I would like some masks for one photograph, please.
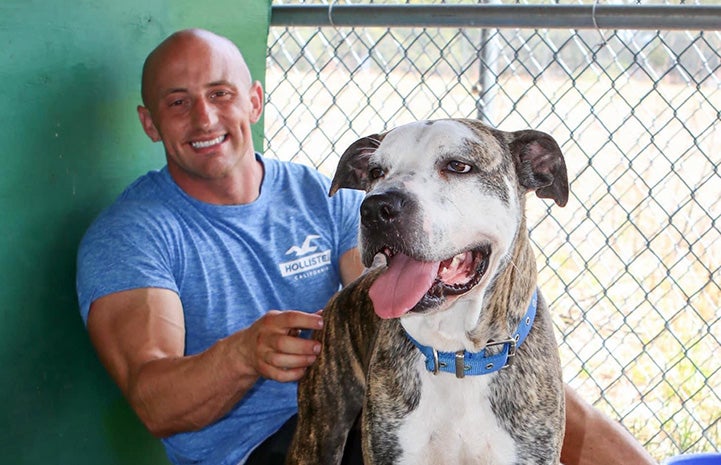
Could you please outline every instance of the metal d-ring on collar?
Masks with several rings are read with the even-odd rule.
[[[422,352],[426,359],[426,368],[436,375],[441,371],[455,374],[457,378],[462,378],[468,375],[482,375],[494,372],[511,365],[517,349],[523,342],[529,333],[536,315],[537,305],[537,289],[533,294],[527,311],[514,334],[507,339],[498,341],[491,341],[479,352],[470,352],[463,350],[455,352],[439,352],[434,348],[422,345],[412,337],[406,333],[411,342]],[[486,355],[486,348],[503,346],[501,351],[492,355]]]

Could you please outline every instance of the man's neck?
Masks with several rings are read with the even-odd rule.
[[[181,189],[194,198],[206,203],[218,205],[239,205],[251,203],[257,199],[260,194],[260,190],[264,175],[264,168],[262,163],[253,156],[252,160],[240,164],[223,177],[215,178],[190,177],[186,175],[177,176],[174,172],[179,169],[169,164],[168,168],[171,176]]]

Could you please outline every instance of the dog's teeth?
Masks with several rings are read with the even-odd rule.
[[[385,255],[381,253],[377,253],[374,257],[373,262],[371,266],[371,268],[380,267],[384,267],[388,265],[388,257]]]

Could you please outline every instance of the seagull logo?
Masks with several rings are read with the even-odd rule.
[[[319,248],[316,246],[311,246],[311,241],[312,241],[321,237],[318,235],[309,234],[305,239],[303,243],[300,247],[295,245],[291,247],[287,250],[285,254],[288,255],[294,253],[297,257],[302,256],[316,251]]]
[[[286,262],[278,264],[282,276],[286,278],[299,279],[304,279],[326,273],[330,270],[331,258],[331,250],[318,250],[323,244],[322,236],[313,234],[308,234],[300,246],[293,245],[284,253],[295,257]],[[315,241],[317,245],[311,245]]]

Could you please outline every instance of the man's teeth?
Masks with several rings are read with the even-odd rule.
[[[194,142],[191,143],[192,147],[197,149],[200,148],[206,148],[220,143],[224,140],[225,136],[226,135],[221,135],[214,139],[206,141],[202,141]]]

